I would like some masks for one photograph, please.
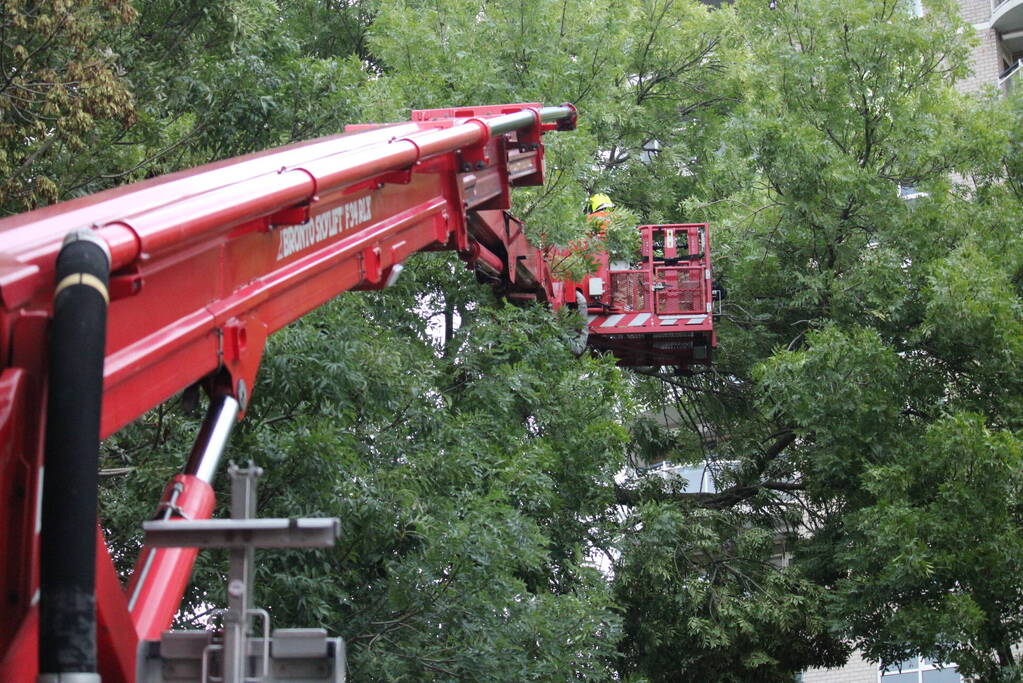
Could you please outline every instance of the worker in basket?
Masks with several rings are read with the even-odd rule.
[[[615,205],[609,196],[603,193],[595,193],[589,198],[586,205],[585,212],[591,218],[598,218],[607,216],[610,211],[614,209]]]
[[[605,230],[609,226],[611,214],[615,207],[615,205],[609,196],[603,193],[597,193],[590,196],[586,203],[584,211],[590,224],[590,234],[602,238],[605,236]]]
[[[607,227],[609,227],[611,217],[616,205],[606,193],[594,193],[587,201],[584,211],[592,225],[593,234],[603,238]],[[610,264],[612,270],[627,270],[638,267],[638,263],[634,264],[626,260],[617,260]]]
[[[569,253],[587,250],[590,237],[596,236],[602,239],[610,214],[615,205],[608,195],[603,193],[595,193],[586,201],[583,212],[591,224],[591,233],[587,236],[570,244],[568,248]],[[582,315],[578,332],[573,338],[570,347],[574,354],[579,355],[585,351],[589,332],[586,316],[589,303],[582,289],[577,289],[575,294],[577,309]]]

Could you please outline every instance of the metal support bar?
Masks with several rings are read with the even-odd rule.
[[[228,591],[228,608],[222,612],[222,632],[219,641],[203,636],[171,637],[167,652],[159,651],[162,658],[175,659],[175,645],[182,645],[200,661],[202,680],[220,680],[226,683],[240,683],[251,680],[274,680],[271,670],[271,660],[288,654],[271,655],[270,619],[266,611],[252,608],[255,547],[284,548],[333,546],[338,535],[340,521],[335,518],[265,519],[255,518],[257,480],[263,471],[250,463],[245,469],[230,463],[229,470],[232,483],[231,519],[207,520],[169,519],[150,521],[143,524],[146,546],[152,548],[198,548],[225,547],[231,549]],[[204,430],[188,468],[197,477],[211,466],[210,462],[217,460],[227,436],[217,437],[217,425],[231,426],[238,404],[230,400],[212,405]],[[338,638],[334,650],[334,659],[340,658],[340,675],[336,664],[331,680],[343,680],[344,645]],[[254,616],[262,617],[261,634],[253,633],[252,622]],[[309,636],[296,633],[290,636],[308,644]],[[324,660],[327,654],[318,650],[313,654]],[[211,667],[220,673],[215,679]]]
[[[247,658],[250,623],[249,615],[252,605],[252,577],[254,573],[254,548],[250,544],[231,548],[228,590],[228,608],[223,621],[224,644],[223,649],[223,679],[228,683],[242,682],[247,676]],[[262,473],[262,469],[251,465],[243,470],[231,462],[229,470],[232,481],[231,517],[233,521],[248,520],[255,516],[257,479]]]
[[[260,518],[244,520],[230,519],[204,520],[150,521],[143,523],[146,544],[154,547],[239,548],[252,547],[271,548],[329,547],[334,545],[339,531],[339,520],[335,518]]]
[[[527,110],[490,118],[485,120],[489,127],[491,134],[496,135],[506,133],[533,124],[535,120],[533,110]],[[551,122],[569,118],[575,114],[575,107],[564,106],[544,107],[539,110],[540,122]]]

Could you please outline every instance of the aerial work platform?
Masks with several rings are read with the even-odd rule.
[[[249,643],[255,643],[262,673],[309,665],[333,681],[343,674],[343,643],[318,632],[255,634],[247,582],[237,585],[221,636],[173,636],[159,645],[181,603],[200,544],[227,545],[242,555],[254,545],[323,544],[332,541],[333,523],[311,520],[251,520],[250,510],[229,522],[207,523],[215,506],[214,482],[232,426],[246,414],[268,336],[345,291],[386,288],[399,276],[404,260],[420,251],[451,250],[509,299],[574,307],[586,315],[589,347],[614,354],[623,365],[683,366],[709,363],[714,341],[709,246],[706,225],[642,226],[642,258],[635,264],[610,264],[605,253],[597,273],[578,283],[553,277],[544,250],[526,240],[523,224],[509,214],[511,188],[544,184],[544,134],[576,127],[575,107],[524,104],[414,111],[409,122],[351,126],[346,133],[205,165],[0,220],[0,500],[0,595],[0,680],[98,682],[173,679],[164,662],[173,652],[206,677],[215,658],[226,681],[252,677]],[[168,482],[128,586],[122,587],[96,515],[99,441],[183,390],[197,388],[209,394],[209,411],[183,469]],[[235,573],[250,575],[240,554]]]

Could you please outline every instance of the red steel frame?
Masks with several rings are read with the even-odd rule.
[[[46,383],[46,329],[51,310],[55,259],[65,234],[89,227],[108,244],[112,258],[101,433],[105,437],[197,381],[236,397],[244,413],[268,336],[345,290],[382,288],[407,256],[423,250],[456,250],[471,266],[490,276],[509,297],[545,301],[555,308],[576,301],[577,284],[555,281],[541,252],[527,242],[521,224],[508,215],[510,187],[544,183],[544,132],[575,128],[575,109],[528,104],[414,111],[410,123],[350,126],[343,134],[207,165],[0,220],[0,497],[0,593],[4,598],[0,628],[0,679],[33,681],[37,671],[38,528]],[[106,681],[134,681],[137,641],[158,638],[176,612],[195,557],[195,549],[162,549],[150,566],[131,611],[98,528],[96,596],[100,672]],[[191,518],[208,518],[214,505],[212,487],[194,476],[178,475],[167,489],[178,488],[175,506]],[[590,312],[612,313],[611,301],[590,299]],[[670,365],[685,361],[678,354],[665,357]]]

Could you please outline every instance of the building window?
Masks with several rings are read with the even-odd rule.
[[[879,683],[961,683],[962,680],[954,664],[943,664],[937,663],[927,658],[915,657],[897,663],[891,664],[879,670]]]
[[[929,193],[921,190],[914,186],[905,186],[900,184],[898,187],[898,192],[899,198],[912,204],[917,199],[929,197]]]

